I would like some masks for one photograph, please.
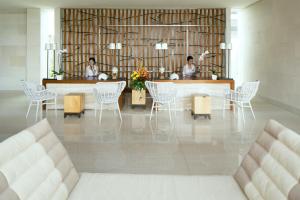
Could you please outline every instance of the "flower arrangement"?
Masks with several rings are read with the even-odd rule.
[[[149,79],[149,73],[142,64],[142,59],[140,59],[137,64],[138,65],[138,69],[134,71],[133,72],[131,75],[131,82],[130,87],[135,90],[139,90],[138,91],[142,90],[146,88],[145,85],[145,81]]]

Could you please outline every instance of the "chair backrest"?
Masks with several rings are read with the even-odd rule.
[[[72,163],[65,149],[52,130],[47,120],[44,119],[32,127],[28,128],[0,143],[0,199],[10,200],[41,199],[67,199],[70,193],[79,180],[79,176]]]
[[[100,82],[96,83],[96,88],[94,89],[94,93],[96,97],[96,99],[105,103],[106,102],[117,102],[119,97],[124,89],[126,85],[126,83],[125,81],[122,81],[118,82]]]
[[[254,98],[257,93],[259,86],[260,82],[258,81],[255,81],[251,82],[246,82],[242,84],[242,86],[237,89],[240,94],[240,98],[243,98],[240,100],[245,101],[250,101]]]
[[[265,127],[264,130],[250,149],[248,153],[244,158],[234,177],[238,184],[250,200],[266,200],[289,199],[293,200],[300,199],[300,135],[285,127],[274,120],[270,120]]]
[[[154,101],[159,102],[166,102],[171,100],[175,98],[176,96],[176,91],[175,84],[172,82],[158,82],[146,81],[145,84],[150,94]]]
[[[21,83],[21,85],[26,96],[30,99],[34,99],[37,91],[43,90],[44,89],[43,86],[35,84],[35,83],[27,81],[22,80]]]

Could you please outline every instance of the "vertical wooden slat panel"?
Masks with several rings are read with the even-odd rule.
[[[225,37],[225,9],[207,9],[163,10],[153,9],[149,10],[125,9],[121,10],[117,9],[64,9],[62,22],[63,40],[63,48],[68,49],[68,53],[63,61],[63,66],[66,72],[66,76],[78,75],[83,76],[85,72],[85,67],[89,57],[95,57],[101,70],[110,73],[112,65],[118,65],[121,78],[129,78],[130,72],[136,68],[136,58],[145,57],[143,64],[150,70],[154,71],[153,75],[157,77],[157,66],[164,65],[167,71],[175,71],[179,72],[186,61],[187,52],[195,57],[195,62],[200,68],[200,77],[205,78],[210,77],[210,70],[213,65],[218,70],[220,75],[224,75],[225,70],[221,68],[223,60],[223,53],[219,48],[219,43],[224,41]],[[182,24],[201,25],[197,27],[189,27],[189,49],[186,49],[187,45],[186,34],[186,27],[144,27],[134,26],[127,27],[113,26],[109,27],[106,25],[113,24],[117,25],[124,24],[132,25],[139,24]],[[160,49],[160,61],[158,61],[158,50],[155,50],[155,43],[161,41],[168,43],[169,48],[165,51]],[[123,44],[122,50],[108,50],[107,45],[111,42],[119,42]],[[198,56],[206,50],[210,50],[212,56],[199,63]],[[118,57],[118,53],[120,53],[120,63]]]

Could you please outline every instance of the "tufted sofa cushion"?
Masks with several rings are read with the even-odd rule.
[[[53,132],[47,120],[46,119],[27,129],[22,131],[18,134],[7,139],[0,144],[0,200],[25,200],[29,199],[33,200],[50,199],[67,199],[70,193],[78,181],[79,180],[79,176],[72,163],[65,149]]]
[[[258,138],[251,148],[249,152],[245,157],[241,165],[234,176],[235,179],[250,200],[279,200],[283,199],[296,200],[300,199],[300,187],[299,183],[300,177],[300,135],[286,128],[274,120],[270,120],[267,124],[262,134]]]

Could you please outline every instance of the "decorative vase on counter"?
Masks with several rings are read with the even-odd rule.
[[[59,80],[63,80],[63,75],[56,75],[56,79]]]
[[[217,80],[218,76],[214,74],[212,74],[212,80]]]

